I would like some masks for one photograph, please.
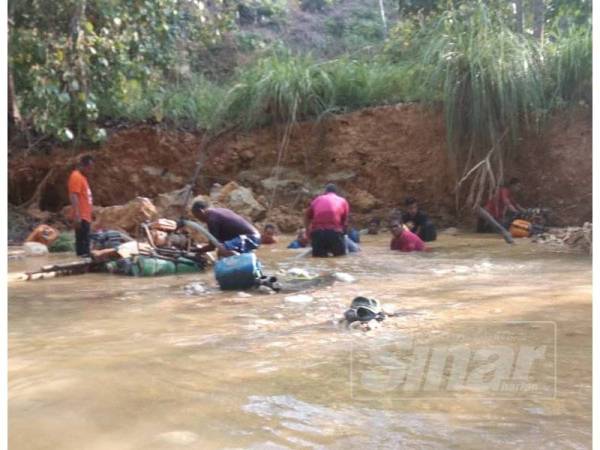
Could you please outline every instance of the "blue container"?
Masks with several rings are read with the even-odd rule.
[[[254,286],[256,281],[262,274],[261,269],[261,265],[254,253],[245,253],[243,254],[223,258],[217,261],[214,266],[215,277],[221,289],[226,290],[241,290],[248,289]]]

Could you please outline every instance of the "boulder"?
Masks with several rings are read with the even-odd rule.
[[[296,188],[303,185],[307,177],[296,170],[284,167],[279,167],[275,169],[271,169],[260,178],[260,185],[265,189],[270,190],[276,188],[283,188],[287,187]]]
[[[267,190],[281,189],[282,188],[287,190],[292,189],[297,189],[302,186],[302,183],[296,180],[282,179],[275,177],[270,177],[262,180],[261,183],[262,187]]]
[[[157,220],[160,216],[155,206],[150,199],[143,197],[137,197],[126,204],[115,206],[94,208],[95,220],[93,224],[93,229],[114,229],[121,230],[134,235],[138,233],[140,224],[146,221],[152,221]]]
[[[240,182],[246,185],[259,185],[262,180],[268,176],[264,174],[263,175],[262,171],[252,170],[245,170],[239,172],[236,179]]]
[[[184,205],[186,196],[187,197],[188,185],[183,188],[165,193],[160,194],[155,198],[154,203],[158,212],[161,217],[175,219],[179,218],[183,214],[187,212],[192,203],[192,198],[191,194],[187,205]]]
[[[347,171],[342,171],[331,173],[329,173],[325,176],[321,177],[322,184],[330,183],[333,182],[337,182],[348,181],[353,179],[357,176],[356,172],[345,170]]]
[[[284,207],[273,208],[269,214],[268,223],[274,224],[282,233],[295,233],[299,228],[303,227],[303,216],[300,210],[295,211],[295,213],[289,209]]]
[[[359,212],[369,212],[376,208],[380,206],[380,201],[367,191],[359,189],[355,189],[350,191],[348,195],[351,208],[351,210],[355,210]]]
[[[249,162],[253,160],[256,156],[254,152],[252,150],[246,149],[238,153],[241,160],[245,162]]]
[[[221,205],[230,209],[243,216],[245,216],[255,221],[263,219],[266,213],[266,208],[257,201],[250,189],[243,187],[232,181],[223,186],[214,196],[215,200],[211,197],[212,200]]]
[[[214,183],[211,188],[209,194],[210,199],[215,202],[217,202],[219,198],[221,191],[223,187],[222,185],[218,183]]]
[[[534,237],[534,242],[543,243],[550,243],[562,245],[571,249],[587,253],[591,255],[592,254],[593,240],[593,230],[592,223],[587,222],[581,227],[551,228],[543,233]]]

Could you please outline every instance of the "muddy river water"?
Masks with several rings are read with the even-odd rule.
[[[495,236],[442,236],[428,254],[399,254],[388,251],[388,236],[365,237],[361,255],[325,260],[299,259],[282,244],[261,248],[258,255],[270,274],[297,267],[320,273],[343,272],[356,278],[317,286],[296,294],[226,293],[217,291],[212,273],[145,279],[93,274],[30,282],[9,282],[8,310],[9,378],[9,444],[11,449],[151,449],[428,448],[591,448],[592,388],[592,270],[590,257],[558,252],[547,246],[522,240],[511,247]],[[372,296],[395,308],[399,315],[385,319],[379,328],[365,333],[336,323],[356,295]],[[48,262],[69,260],[67,255],[9,261],[10,273],[36,268]],[[190,295],[183,287],[200,281],[210,290]]]

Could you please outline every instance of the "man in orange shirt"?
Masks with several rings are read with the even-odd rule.
[[[92,207],[93,203],[92,194],[88,182],[87,177],[92,171],[94,162],[92,156],[86,155],[81,158],[77,167],[71,174],[68,181],[69,198],[72,206],[72,215],[73,227],[75,231],[76,245],[76,252],[78,256],[88,256],[90,253],[90,241],[89,237],[92,218]]]

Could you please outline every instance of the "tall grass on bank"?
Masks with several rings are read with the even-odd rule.
[[[160,122],[164,120],[179,126],[202,129],[209,129],[218,126],[218,111],[224,101],[226,90],[222,87],[201,76],[196,76],[191,79],[175,83],[161,84],[155,82],[143,87],[138,82],[130,82],[125,90],[126,96],[119,100],[118,105],[106,105],[102,110],[104,116],[114,118],[125,118],[130,120],[139,121],[150,119]]]
[[[546,62],[546,70],[549,87],[549,95],[554,99],[554,104],[559,106],[572,101],[584,100],[591,103],[592,89],[592,33],[591,26],[576,26],[572,25],[566,30],[561,32],[557,25],[551,35],[551,40],[545,48]]]
[[[283,123],[318,116],[331,106],[333,97],[332,81],[322,65],[318,64],[309,56],[294,56],[287,52],[282,54],[276,54],[260,60],[253,66],[240,71],[233,87],[228,91],[226,101],[227,105],[224,118],[228,122],[238,123],[248,128],[271,123]]]
[[[318,62],[307,56],[295,56],[287,53],[272,56],[260,61],[253,67],[241,73],[237,82],[228,94],[226,121],[241,123],[248,127],[270,123],[279,123],[288,121],[292,118],[296,120],[315,118],[327,111],[345,112],[368,106],[388,104],[415,99],[414,78],[407,65],[393,64],[382,61],[368,62],[343,58],[324,62]]]
[[[219,125],[219,111],[225,98],[226,92],[224,88],[201,77],[197,77],[191,81],[177,85],[167,91],[161,98],[161,102],[155,109],[155,111],[162,110],[165,118],[175,123],[188,124],[197,128],[211,129]]]
[[[523,129],[537,125],[540,113],[544,111],[545,106],[542,61],[539,47],[522,35],[515,34],[508,26],[489,14],[484,5],[480,4],[461,18],[455,10],[445,12],[431,29],[425,31],[419,39],[423,46],[420,54],[421,62],[426,69],[425,84],[432,91],[439,91],[444,105],[449,147],[454,153],[472,149],[480,155],[485,154],[491,146],[497,144],[506,131],[515,140]]]
[[[570,28],[554,35],[543,48],[526,35],[515,33],[495,15],[490,15],[484,3],[478,3],[471,8],[446,11],[417,34],[410,52],[406,52],[402,61],[392,61],[383,54],[367,59],[345,57],[327,61],[317,61],[309,55],[296,55],[286,50],[271,53],[242,68],[229,80],[217,83],[200,76],[178,82],[159,82],[143,87],[131,81],[126,97],[101,108],[104,117],[118,117],[134,120],[153,119],[206,130],[217,130],[234,124],[249,128],[270,124],[318,118],[326,112],[346,112],[365,107],[408,101],[438,101],[444,105],[449,147],[456,157],[465,152],[484,154],[505,135],[504,144],[519,137],[523,131],[537,127],[543,115],[553,107],[588,97],[591,90],[591,27]]]
[[[370,62],[344,59],[339,59],[330,62],[326,67],[333,85],[333,103],[338,110],[347,111],[370,106],[393,104],[405,101],[414,101],[424,97],[425,93],[420,90],[412,67],[405,63],[393,63],[382,61],[374,61]]]
[[[241,69],[233,79],[226,83],[219,85],[200,77],[176,84],[154,85],[144,89],[134,84],[128,88],[129,96],[122,100],[122,106],[111,113],[135,120],[153,119],[158,121],[167,120],[172,123],[209,130],[215,130],[234,124],[247,128],[277,123],[319,118],[324,112],[346,112],[365,107],[417,100],[423,96],[415,82],[414,70],[408,64],[394,64],[383,61],[368,62],[346,59],[339,59],[323,62],[316,61],[309,56],[297,56],[286,52],[269,56]]]

